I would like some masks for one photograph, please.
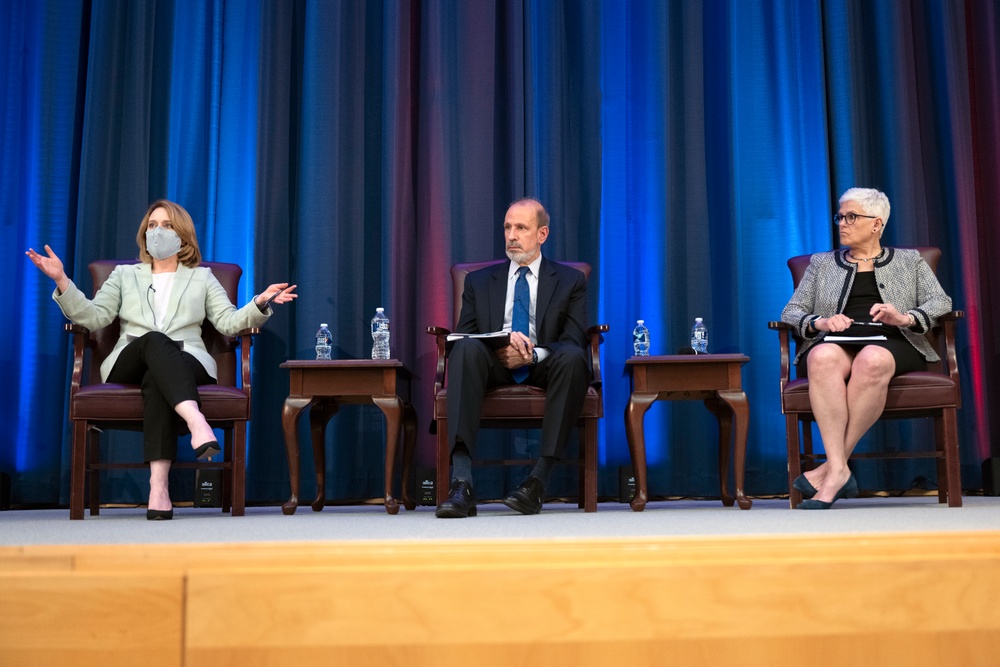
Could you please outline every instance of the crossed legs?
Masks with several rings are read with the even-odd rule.
[[[172,506],[169,496],[167,480],[172,460],[176,458],[177,440],[182,420],[191,434],[192,449],[217,438],[199,407],[197,388],[198,384],[210,384],[216,382],[192,355],[183,352],[179,345],[160,332],[151,332],[134,340],[123,350],[108,377],[109,382],[141,385],[144,405],[143,415],[144,459],[150,463],[150,494],[148,508],[152,510],[170,510]]]
[[[895,360],[887,349],[872,345],[854,349],[834,344],[819,344],[811,350],[808,356],[809,392],[810,401],[828,460],[814,470],[805,473],[807,479],[817,489],[816,500],[831,502],[837,493],[848,481],[851,475],[847,462],[860,439],[880,416],[885,404],[888,384],[895,372]]]

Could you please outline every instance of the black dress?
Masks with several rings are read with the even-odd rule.
[[[825,340],[818,344],[836,344],[846,347],[854,347],[866,345],[874,345],[888,349],[895,359],[896,366],[894,376],[909,372],[926,370],[928,364],[921,354],[903,335],[898,327],[889,325],[875,327],[854,324],[844,331],[835,334],[843,336],[861,336],[884,335],[887,340],[848,342],[829,342]],[[858,272],[853,283],[843,314],[857,322],[873,322],[870,312],[872,305],[883,301],[877,287],[874,272]],[[798,377],[806,377],[806,367],[807,359],[803,358],[796,366]]]

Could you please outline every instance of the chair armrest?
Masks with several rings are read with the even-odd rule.
[[[957,361],[955,337],[956,322],[964,317],[964,311],[953,311],[938,317],[938,326],[944,333],[938,337],[939,354],[945,365],[945,370],[957,387],[960,383],[959,367]],[[959,392],[959,401],[961,395]]]
[[[90,331],[86,328],[73,323],[65,323],[64,330],[72,335],[74,358],[70,392],[71,397],[82,387],[82,380],[84,365],[85,348],[92,348],[94,343],[90,335]]]
[[[435,374],[435,379],[434,392],[436,396],[444,387],[446,363],[445,350],[446,336],[452,332],[446,328],[435,326],[428,326],[425,332],[436,337],[436,350],[437,360]]]
[[[247,397],[252,400],[251,372],[250,357],[250,351],[253,342],[252,338],[260,333],[260,328],[255,327],[241,330],[236,337],[236,343],[240,348],[240,357],[242,381],[242,388]]]
[[[793,327],[785,322],[779,321],[768,322],[768,328],[777,331],[779,336],[780,382],[780,388],[783,393],[785,387],[790,381],[791,358],[790,351],[790,335],[793,331]]]
[[[592,378],[591,385],[598,389],[602,386],[602,380],[600,362],[599,346],[604,342],[603,333],[609,332],[609,325],[605,324],[598,324],[588,328],[587,333],[592,369]]]

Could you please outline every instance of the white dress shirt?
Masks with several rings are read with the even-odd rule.
[[[537,257],[528,265],[528,271],[526,275],[530,296],[529,321],[529,337],[533,345],[537,344],[536,311],[538,284],[538,278],[542,257],[540,252]],[[518,278],[518,271],[521,266],[511,260],[509,269],[505,302],[503,331],[512,331],[512,326],[515,284]],[[545,348],[535,347],[539,363],[547,356],[548,352]]]

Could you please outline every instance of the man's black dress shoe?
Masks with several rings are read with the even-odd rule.
[[[213,440],[203,444],[194,450],[196,458],[200,460],[208,459],[221,453],[221,449],[219,446],[218,442]]]
[[[154,520],[158,521],[163,520],[171,520],[173,515],[173,507],[169,510],[155,510],[147,509],[147,520]]]
[[[476,497],[470,481],[452,479],[449,491],[449,497],[438,506],[435,513],[436,518],[465,518],[477,515]]]
[[[801,496],[805,499],[809,499],[816,495],[818,491],[803,474],[798,476],[793,482],[793,487],[800,492]]]
[[[518,488],[502,500],[504,505],[521,513],[527,515],[539,513],[542,507],[544,498],[544,488],[542,482],[536,477],[529,476]]]

